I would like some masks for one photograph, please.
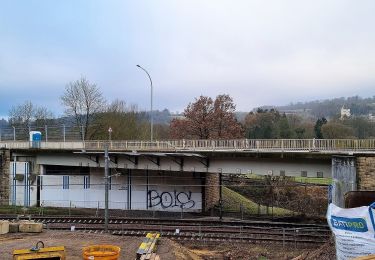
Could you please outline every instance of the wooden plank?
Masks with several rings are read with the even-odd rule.
[[[157,245],[156,247],[156,245],[160,237],[160,233],[148,233],[139,247],[137,251],[137,259],[143,260],[147,260],[152,259],[152,254],[155,253]]]

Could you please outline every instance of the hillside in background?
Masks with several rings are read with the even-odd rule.
[[[345,98],[345,97],[330,99],[305,102],[292,103],[288,105],[282,106],[263,106],[259,108],[265,109],[274,108],[281,112],[292,114],[299,114],[305,117],[309,117],[318,118],[322,117],[331,118],[339,117],[340,113],[340,110],[343,106],[350,109],[352,115],[357,116],[362,116],[371,114],[375,114],[375,96],[367,98],[363,98],[358,96],[354,96]]]

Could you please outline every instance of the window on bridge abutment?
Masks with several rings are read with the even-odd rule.
[[[44,166],[45,170],[45,175],[89,175],[90,172],[90,168],[88,167],[82,167],[70,166],[50,165],[46,165]]]
[[[307,171],[301,171],[301,177],[307,177]]]

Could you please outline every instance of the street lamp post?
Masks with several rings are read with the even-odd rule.
[[[150,128],[151,136],[150,138],[152,143],[153,139],[153,87],[152,80],[150,74],[147,72],[148,71],[139,65],[136,65],[136,66],[144,71],[147,75],[150,81],[151,91],[151,110],[150,112],[151,116],[150,114],[151,120],[151,130]]]
[[[111,142],[111,140],[112,128],[110,127],[109,126],[108,133],[109,142]]]

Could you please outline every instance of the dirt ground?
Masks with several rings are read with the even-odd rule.
[[[292,260],[327,260],[336,259],[336,252],[335,245],[333,237],[331,237],[330,240],[319,248],[313,251],[307,251],[298,257]]]
[[[310,257],[312,252],[316,251],[318,247],[314,247],[307,248],[297,244],[297,248],[293,245],[286,246],[264,243],[260,244],[246,243],[231,243],[219,242],[215,243],[195,242],[197,241],[179,243],[166,238],[161,238],[157,252],[160,256],[162,260],[204,260],[208,259],[227,260],[231,259],[268,260],[276,259],[281,260],[288,260],[303,255],[303,257],[296,259],[320,259],[318,258],[307,258],[307,253]],[[39,241],[44,241],[45,247],[60,246],[65,246],[67,259],[72,260],[82,259],[82,248],[89,245],[100,244],[109,244],[121,247],[121,260],[135,259],[137,249],[142,241],[142,237],[112,236],[114,235],[76,232],[60,231],[45,230],[41,234],[25,234],[21,233],[0,235],[0,260],[12,259],[12,253],[14,249],[27,249],[32,247]]]
[[[285,245],[285,247],[279,244],[267,243],[222,243],[210,244],[191,242],[193,243],[183,243],[176,252],[181,252],[185,253],[185,257],[177,258],[187,260],[193,259],[196,260],[200,259],[235,260],[285,260],[289,260],[306,253],[316,250],[316,247],[310,247],[308,248],[297,245],[297,249],[294,245]],[[194,255],[195,257],[186,257],[186,249],[190,254],[190,256]],[[180,245],[176,245],[177,249]]]
[[[109,244],[119,246],[121,249],[121,259],[127,260],[128,259],[134,260],[136,256],[136,252],[139,246],[142,241],[142,237],[125,237],[102,234],[84,233],[78,232],[56,231],[46,230],[39,234],[25,234],[21,233],[0,235],[0,259],[3,260],[12,259],[12,253],[14,249],[27,249],[33,247],[39,241],[44,241],[45,247],[60,246],[65,246],[66,254],[68,260],[82,260],[82,248],[89,245],[100,244]],[[158,249],[158,253],[161,257],[161,259],[176,259],[173,252],[173,247],[171,247],[171,241],[167,239],[161,239]]]

